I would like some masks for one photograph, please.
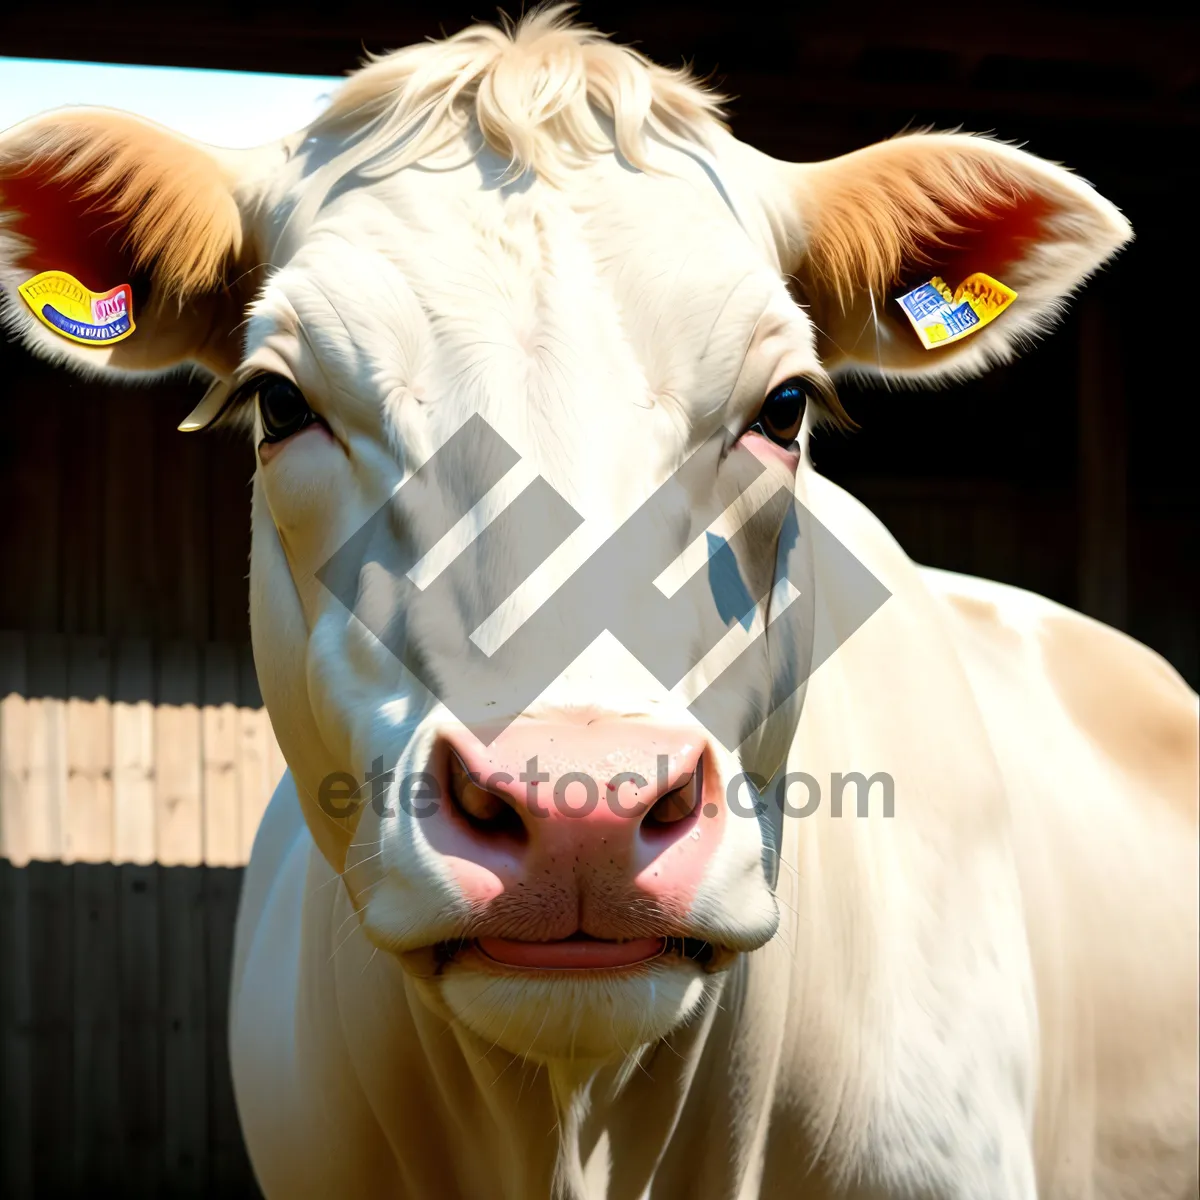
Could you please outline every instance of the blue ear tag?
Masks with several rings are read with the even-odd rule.
[[[968,276],[953,293],[943,280],[937,276],[897,299],[926,349],[934,349],[955,342],[976,332],[998,316],[1017,298],[1017,292],[980,271]]]

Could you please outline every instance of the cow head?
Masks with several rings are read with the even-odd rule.
[[[506,33],[485,27],[380,59],[356,74],[313,127],[255,152],[219,152],[117,111],[71,109],[36,119],[0,137],[0,270],[9,329],[33,350],[90,373],[141,375],[199,363],[216,382],[190,424],[241,423],[257,445],[251,573],[252,632],[261,687],[317,847],[341,877],[365,935],[404,963],[427,1001],[487,1040],[531,1056],[607,1056],[659,1037],[697,1012],[726,965],[772,938],[778,818],[753,793],[786,763],[814,622],[779,620],[798,589],[788,561],[819,591],[823,578],[791,499],[804,497],[809,429],[841,415],[829,378],[847,369],[899,377],[967,375],[1010,355],[1130,233],[1118,211],[1070,173],[996,141],[958,134],[908,135],[822,164],[782,164],[736,141],[718,121],[713,98],[689,80],[544,12]],[[1019,302],[972,338],[925,351],[895,306],[896,294],[935,274],[953,282],[983,270],[1019,291]],[[95,291],[129,283],[136,329],[110,346],[78,344],[35,318],[16,288],[44,270],[64,270]],[[737,661],[712,720],[694,700]]]

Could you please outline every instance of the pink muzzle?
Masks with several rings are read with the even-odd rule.
[[[726,805],[705,739],[699,731],[655,725],[630,717],[576,723],[518,720],[486,748],[465,730],[449,730],[441,736],[430,766],[440,780],[443,803],[422,824],[427,842],[444,860],[472,908],[482,915],[479,947],[490,959],[519,968],[621,966],[655,957],[664,939],[686,925],[695,896],[725,828]]]

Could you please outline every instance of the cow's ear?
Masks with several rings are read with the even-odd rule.
[[[1052,323],[1067,296],[1132,236],[1132,228],[1116,207],[1070,171],[987,137],[959,134],[905,135],[823,163],[788,166],[786,173],[790,213],[782,222],[781,260],[794,277],[818,327],[819,345],[825,365],[893,375],[968,375],[1009,358],[1018,347]],[[937,276],[951,289],[980,271],[1019,293],[1016,300],[991,321],[966,336],[927,349],[897,302],[899,297]]]
[[[106,109],[69,109],[35,118],[0,134],[0,284],[6,325],[36,353],[86,371],[113,374],[160,372],[186,362],[197,363],[218,376],[227,375],[238,363],[239,326],[258,262],[246,222],[255,182],[272,151],[227,151],[205,146],[133,115]]]

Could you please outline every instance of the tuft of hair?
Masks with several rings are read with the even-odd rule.
[[[124,229],[121,246],[131,257],[133,268],[151,271],[162,294],[186,296],[220,284],[229,260],[239,252],[243,227],[231,185],[206,147],[130,114],[104,109],[89,109],[34,118],[0,143],[0,192],[11,191],[15,198],[28,190],[36,202],[37,189],[48,188],[71,194],[84,212],[102,216],[106,225]],[[15,230],[7,234],[20,247],[21,237]]]
[[[722,127],[723,98],[697,81],[688,69],[664,69],[631,48],[612,43],[604,34],[573,21],[572,3],[534,9],[515,23],[506,19],[503,26],[474,25],[450,37],[374,57],[345,83],[311,132],[366,131],[371,148],[385,156],[394,169],[437,153],[474,126],[490,149],[508,159],[512,178],[528,170],[550,179],[563,160],[579,162],[616,148],[630,164],[647,171],[646,136],[703,143],[707,132]],[[613,132],[606,133],[597,114],[609,118]]]

